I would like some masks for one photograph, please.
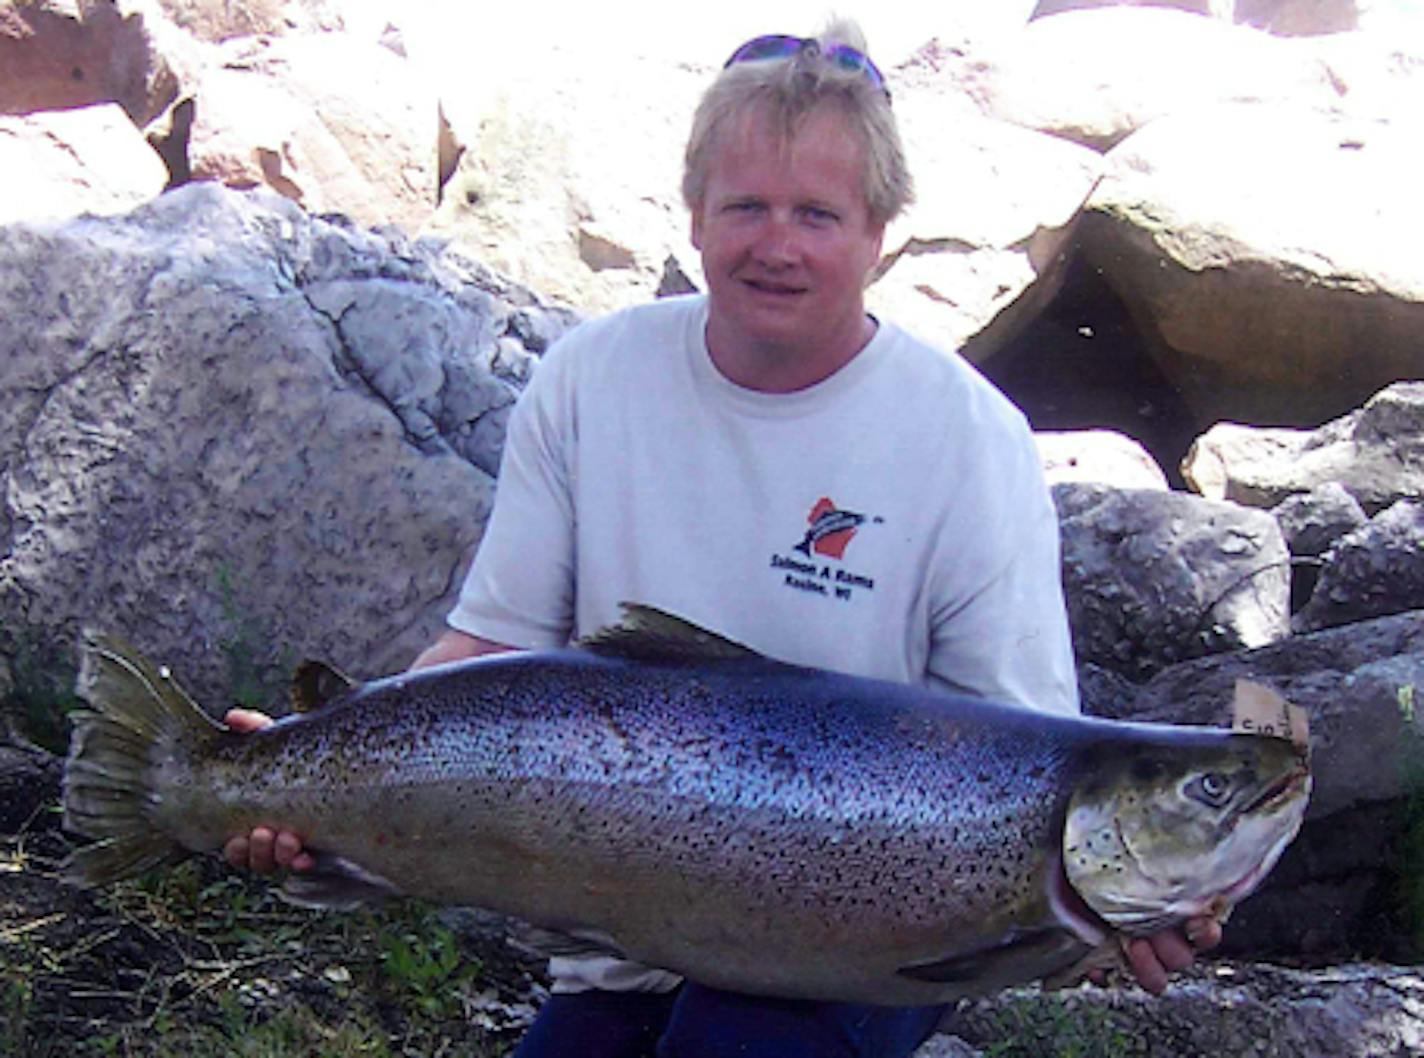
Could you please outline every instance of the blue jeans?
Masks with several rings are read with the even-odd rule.
[[[689,982],[670,994],[592,992],[551,995],[512,1058],[905,1058],[933,1033],[944,1007],[890,1007],[766,998],[721,991]]]

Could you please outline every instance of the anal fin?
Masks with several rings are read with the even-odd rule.
[[[383,902],[403,894],[394,884],[380,876],[343,857],[313,852],[316,862],[310,869],[289,873],[279,889],[279,894],[288,902],[298,906],[317,909],[352,910],[359,906]]]

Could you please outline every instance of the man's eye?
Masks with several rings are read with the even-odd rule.
[[[816,207],[808,207],[802,212],[811,223],[819,225],[827,225],[835,223],[838,219],[837,214],[828,209]]]

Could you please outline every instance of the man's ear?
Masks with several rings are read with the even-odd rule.
[[[692,245],[700,252],[702,248],[702,210],[700,204],[691,211],[691,221],[690,234]]]

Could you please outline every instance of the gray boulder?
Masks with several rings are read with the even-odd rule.
[[[1343,536],[1329,552],[1310,600],[1295,619],[1295,628],[1305,632],[1417,609],[1424,609],[1424,503],[1402,500],[1376,515],[1369,523]]]
[[[1424,1049],[1424,980],[1417,968],[1351,963],[1319,971],[1266,965],[1203,965],[1180,977],[1163,996],[1154,997],[1137,988],[1082,988],[1059,993],[1015,988],[997,996],[961,1004],[942,1024],[992,1055],[1002,1053],[1006,1040],[1022,1045],[1008,1054],[1117,1055],[1126,1058],[1195,1058],[1199,1056],[1231,1056],[1235,1058],[1365,1058],[1405,1058]]]
[[[1319,486],[1308,492],[1292,495],[1271,511],[1281,526],[1287,545],[1293,556],[1309,558],[1319,557],[1332,547],[1341,537],[1369,521],[1359,504],[1341,484],[1332,481]]]
[[[1078,661],[1090,662],[1138,679],[1176,662],[1205,654],[1272,643],[1288,634],[1289,557],[1279,527],[1268,513],[1178,493],[1065,483],[1052,488],[1062,527],[1063,578]]]
[[[120,634],[165,663],[208,704],[267,699],[291,663],[321,656],[363,678],[398,670],[437,632],[487,515],[505,418],[538,345],[573,318],[438,246],[311,217],[276,195],[192,184],[121,218],[0,227],[0,654],[14,655],[28,643],[68,643],[83,624]]]
[[[1275,507],[1294,494],[1307,492],[1329,482],[1339,482],[1370,515],[1402,499],[1424,500],[1424,381],[1393,383],[1370,398],[1361,408],[1314,430],[1251,427],[1234,423],[1219,423],[1196,441],[1183,464],[1183,472],[1189,484],[1203,496],[1259,507]]]
[[[1341,537],[1365,524],[1369,520],[1358,503],[1339,482],[1328,482],[1308,492],[1293,495],[1275,507],[1272,512],[1281,528],[1292,557],[1291,602],[1292,614],[1302,608],[1309,599],[1319,578],[1321,558]]]

